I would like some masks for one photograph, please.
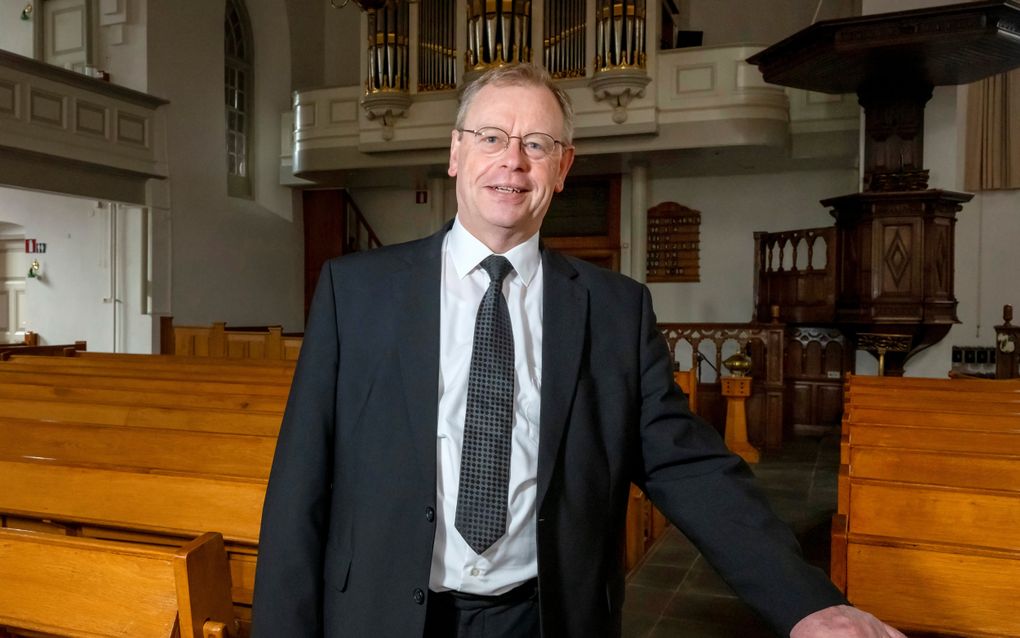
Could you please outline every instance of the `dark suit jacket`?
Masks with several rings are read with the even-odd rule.
[[[263,514],[253,614],[254,638],[328,637],[417,638],[423,631],[435,526],[440,272],[443,231],[429,238],[333,260],[324,267],[314,300],[275,456]],[[544,307],[537,529],[540,612],[544,638],[619,636],[624,589],[623,564],[624,523],[630,482],[638,484],[661,510],[692,539],[733,588],[785,635],[803,615],[845,601],[822,572],[802,563],[794,536],[772,513],[743,461],[729,453],[715,431],[689,413],[684,395],[673,385],[669,353],[656,325],[647,288],[628,278],[544,249]]]

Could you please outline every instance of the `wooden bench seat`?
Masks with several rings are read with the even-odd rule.
[[[245,383],[236,382],[225,379],[221,381],[199,380],[192,378],[142,378],[136,375],[118,375],[107,372],[50,370],[40,371],[21,368],[11,368],[0,365],[0,383],[16,383],[75,388],[109,388],[129,390],[148,390],[162,392],[201,394],[245,395],[263,397],[275,397],[285,402],[289,392],[289,383],[273,382]]]
[[[895,387],[899,390],[936,390],[944,392],[1020,392],[1020,379],[1010,379],[1000,380],[965,378],[954,379],[914,377],[900,377],[895,379]],[[860,375],[855,375],[855,380],[852,386],[848,384],[847,389],[854,392],[858,392],[874,388],[888,388],[887,381],[890,377],[884,377]]]
[[[211,529],[224,537],[230,574],[229,591],[243,635],[250,616],[262,504],[276,440],[293,373],[294,363],[247,361],[193,361],[186,357],[102,354],[85,358],[19,357],[0,363],[0,515],[5,526],[114,541],[153,544],[177,544]]]
[[[72,523],[77,522],[182,537],[195,537],[207,530],[219,531],[226,540],[252,545],[257,544],[266,480],[210,474],[147,470],[133,467],[63,464],[46,460],[0,460],[0,512],[14,516]]]
[[[58,357],[44,356],[12,355],[3,365],[32,367],[38,369],[58,369],[67,371],[76,369],[102,373],[109,371],[151,374],[163,373],[166,378],[181,378],[185,375],[193,375],[211,380],[231,378],[237,381],[270,381],[291,380],[295,367],[294,362],[265,362],[249,360],[234,361],[158,355],[98,354],[92,353],[88,356]]]
[[[853,376],[848,381],[837,514],[833,520],[832,578],[846,593],[851,602],[904,629],[968,636],[1020,637],[1020,617],[1015,612],[1016,584],[1020,579],[1020,417],[1015,398],[1017,383],[976,380],[873,378]]]
[[[78,351],[84,351],[86,348],[86,341],[77,341],[72,344],[60,344],[42,345],[25,343],[17,344],[0,344],[0,360],[4,360],[14,355],[35,355],[58,356],[72,356]]]
[[[262,385],[272,385],[278,387],[282,384],[289,386],[291,377],[247,377],[243,375],[232,376],[229,372],[221,371],[210,371],[206,372],[181,370],[142,369],[128,368],[120,369],[116,368],[104,369],[79,368],[65,369],[48,364],[44,366],[35,366],[15,364],[6,370],[20,368],[28,372],[47,374],[58,372],[62,374],[71,375],[112,377],[130,379],[165,380],[173,381],[188,380],[198,383],[203,382],[223,382],[227,379],[231,379],[233,384],[242,384],[247,386]],[[248,389],[248,393],[255,393],[253,389]],[[5,363],[0,362],[0,367],[5,366]]]
[[[0,528],[0,635],[3,627],[62,636],[105,638],[121,637],[126,638],[196,638],[236,636],[226,577],[227,569],[222,537],[209,532],[179,547],[157,547]]]
[[[201,431],[270,436],[278,436],[282,416],[278,413],[245,411],[224,409],[174,407],[155,407],[143,405],[109,404],[25,398],[5,398],[0,404],[0,418],[20,418],[29,415],[36,419],[63,422],[74,422],[135,427],[197,430]]]
[[[169,391],[116,388],[80,388],[69,385],[15,383],[0,381],[0,400],[29,398],[50,401],[123,405],[142,405],[154,407],[211,409],[276,414],[283,415],[286,398],[239,394],[235,395],[221,394],[194,393],[186,391]]]
[[[111,362],[120,364],[125,363],[157,364],[162,365],[180,365],[218,367],[234,369],[238,368],[247,369],[274,369],[293,370],[297,363],[292,360],[252,359],[222,359],[181,355],[141,354],[101,352],[97,351],[79,351],[74,353],[73,358],[80,361],[92,363]]]
[[[161,450],[147,461],[139,455],[152,446],[145,443],[129,466],[101,465],[94,460],[81,464],[40,459],[0,460],[0,518],[5,526],[106,539],[157,544],[178,543],[210,529],[219,532],[226,540],[230,577],[230,591],[238,616],[244,619],[250,616],[261,514],[269,467],[268,463],[245,465],[236,459],[217,465],[206,454],[190,459]],[[271,456],[271,449],[256,442],[257,456]],[[196,464],[223,473],[207,475],[193,469]],[[121,437],[127,450],[132,437]],[[107,435],[118,436],[115,428],[108,428]],[[105,446],[93,440],[92,447]],[[107,449],[106,456],[119,455]]]
[[[242,434],[227,434],[180,429],[132,428],[81,423],[62,423],[22,419],[0,418],[0,459],[15,461],[41,460],[68,465],[112,466],[138,470],[204,474],[267,480],[277,437]]]

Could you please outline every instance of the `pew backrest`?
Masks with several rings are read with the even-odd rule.
[[[47,422],[28,419],[0,418],[0,460],[29,462],[35,460],[64,465],[111,467],[148,472],[166,472],[267,480],[277,437],[245,434],[228,434],[181,429],[135,428],[78,423]]]
[[[114,387],[101,388],[93,387],[83,388],[68,384],[58,385],[54,383],[32,384],[0,380],[0,400],[31,398],[35,400],[122,405],[130,405],[172,408],[186,408],[226,410],[241,412],[270,413],[282,415],[285,405],[285,398],[242,394],[214,394],[189,392],[185,388],[178,392],[152,389],[144,390]]]
[[[251,327],[247,328],[229,328],[222,322],[216,322],[209,326],[172,326],[173,338],[173,354],[181,356],[236,359],[271,360],[296,360],[300,351],[303,336],[285,334],[280,326]]]
[[[136,427],[196,430],[200,431],[271,436],[278,435],[281,418],[281,413],[261,412],[247,412],[238,410],[178,407],[163,407],[142,405],[93,403],[25,398],[5,398],[0,404],[0,418],[23,418],[27,416],[44,421],[73,422]]]
[[[242,478],[207,474],[145,471],[134,468],[63,464],[42,460],[0,460],[0,513],[29,518],[88,524],[186,538],[195,537],[208,530],[220,532],[226,540],[253,546],[257,544],[266,484],[264,479]]]
[[[103,638],[135,638],[141,636],[156,638],[203,638],[207,635],[233,635],[233,614],[229,596],[227,567],[222,538],[218,534],[206,533],[180,547],[157,547],[0,528],[0,626],[63,636]]]
[[[831,576],[853,603],[904,629],[947,632],[962,636],[1020,636],[1020,619],[1015,612],[1016,583],[1020,581],[1020,416],[1016,396],[1017,384],[982,380],[877,378],[852,375],[847,384],[837,513],[833,521]]]
[[[241,395],[278,398],[285,401],[289,392],[289,383],[277,382],[242,383],[227,379],[217,380],[197,380],[193,378],[152,378],[135,375],[117,375],[112,372],[80,371],[67,371],[56,369],[40,371],[23,368],[13,368],[0,365],[0,383],[14,383],[30,385],[46,385],[69,388],[139,390],[185,394]]]

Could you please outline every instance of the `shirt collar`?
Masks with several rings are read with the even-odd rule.
[[[493,253],[487,246],[468,232],[460,223],[456,218],[448,236],[447,250],[452,259],[457,276],[463,279],[487,257]],[[529,285],[536,273],[541,261],[539,247],[539,233],[535,233],[532,237],[503,254],[510,262],[520,282],[525,286]]]

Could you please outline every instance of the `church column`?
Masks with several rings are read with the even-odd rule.
[[[634,162],[631,167],[631,277],[640,282],[645,282],[647,269],[647,226],[648,196],[648,171],[647,164],[643,162]]]

